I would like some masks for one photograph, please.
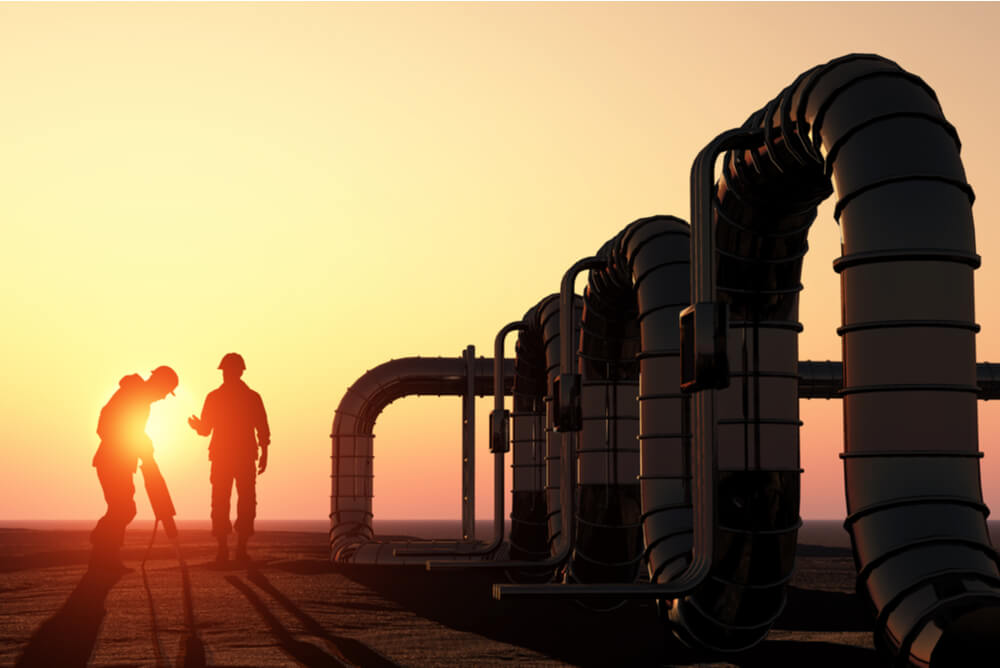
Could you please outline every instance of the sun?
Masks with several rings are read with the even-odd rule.
[[[146,434],[152,439],[155,455],[158,459],[178,450],[181,443],[187,440],[191,431],[186,421],[191,412],[192,398],[184,386],[180,385],[175,390],[175,396],[169,395],[162,400],[154,402],[150,407],[150,413],[146,428]]]

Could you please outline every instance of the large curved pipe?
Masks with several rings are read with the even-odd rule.
[[[712,187],[716,157],[723,149],[732,153],[754,147],[765,134],[752,127],[722,133],[699,153],[692,170],[692,308],[698,329],[708,325],[708,336],[697,333],[694,359],[684,364],[695,369],[681,386],[718,389],[698,392],[693,397],[694,452],[713,449],[718,464],[713,476],[718,498],[710,520],[715,535],[710,570],[703,586],[670,606],[669,617],[675,635],[688,644],[724,651],[742,651],[763,639],[785,606],[785,585],[792,575],[799,518],[798,410],[796,365],[798,276],[802,254],[778,257],[782,279],[792,276],[794,285],[763,285],[753,272],[724,271],[739,255],[727,250],[734,236],[720,223],[728,205],[746,203],[734,190]],[[764,195],[766,214],[780,219],[779,238],[805,233],[816,212],[796,205],[769,209],[770,199]],[[709,519],[696,503],[694,559],[700,558],[703,540],[697,534]],[[747,246],[737,238],[737,248],[755,262],[759,246]],[[735,332],[723,337],[715,330],[728,320]],[[698,378],[701,365],[707,367],[707,382]],[[782,308],[762,310],[777,298]],[[713,341],[705,356],[696,348]],[[773,396],[786,401],[766,401]],[[739,210],[732,217],[742,220]]]
[[[542,300],[525,314],[522,320],[525,326],[519,334],[516,346],[515,368],[512,407],[512,477],[513,481],[510,541],[512,560],[541,560],[549,556],[547,509],[545,486],[546,413],[547,377],[544,334],[541,315],[547,304],[558,300],[558,295],[552,294]]]
[[[630,283],[623,288],[609,278],[609,266],[616,261],[614,250],[619,240],[617,236],[601,247],[596,256],[600,261],[590,272],[583,298],[579,359],[582,417],[578,451],[575,546],[570,566],[572,579],[581,582],[632,582],[636,579],[642,557],[641,519],[639,473],[639,418],[636,398],[638,394],[640,338],[636,300]]]
[[[555,416],[555,428],[562,435],[560,505],[562,512],[562,536],[565,547],[572,554],[563,580],[570,581],[575,580],[574,567],[587,559],[586,555],[577,554],[576,534],[579,517],[577,516],[578,474],[580,467],[577,451],[577,440],[581,438],[583,423],[581,392],[580,361],[577,355],[582,315],[574,306],[582,301],[575,293],[575,283],[578,275],[584,271],[605,266],[605,259],[596,256],[578,260],[563,275],[560,287],[560,372],[552,388],[552,396],[556,403]]]
[[[573,525],[569,517],[564,519],[561,510],[564,506],[571,505],[574,491],[572,470],[573,462],[571,456],[564,462],[564,454],[571,451],[571,441],[576,435],[571,431],[557,431],[556,424],[560,409],[557,399],[557,380],[563,373],[564,359],[568,348],[570,357],[575,357],[579,334],[579,326],[582,304],[579,297],[573,296],[571,309],[564,309],[561,304],[562,299],[547,302],[541,313],[545,350],[547,381],[546,414],[546,497],[549,547],[551,558],[561,561],[568,557],[572,544]],[[561,335],[564,326],[568,321],[573,340],[565,342]]]
[[[926,666],[970,665],[979,651],[993,652],[995,630],[1000,627],[1000,569],[986,529],[978,462],[973,271],[977,266],[971,209],[973,194],[964,176],[956,131],[945,119],[934,93],[922,80],[877,55],[851,55],[809,70],[746,122],[745,129],[761,133],[754,148],[730,152],[718,184],[714,214],[719,298],[727,302],[751,348],[743,373],[749,388],[752,423],[753,438],[745,438],[751,453],[770,447],[777,458],[761,467],[797,482],[797,425],[766,423],[768,414],[791,422],[797,410],[796,382],[786,376],[785,358],[796,353],[796,336],[784,333],[797,322],[799,275],[809,227],[818,203],[835,190],[844,253],[834,264],[842,283],[845,437],[844,457],[849,529],[858,570],[858,588],[876,611],[876,644],[902,663]],[[719,625],[701,628],[705,617],[692,605],[690,630],[716,636],[727,632]],[[750,515],[780,527],[788,521],[767,512],[766,503]],[[717,598],[710,613],[724,615],[725,602]],[[707,255],[695,255],[691,259],[696,271]]]
[[[690,303],[689,228],[685,222],[670,216],[655,216],[630,223],[613,241],[599,280],[607,282],[626,299],[617,305],[626,314],[633,303],[640,331],[639,374],[639,428],[641,517],[651,584],[494,585],[495,598],[520,597],[603,598],[608,599],[673,597],[685,594],[702,583],[712,567],[715,451],[710,442],[695,450],[691,447],[688,399],[680,390],[681,369],[678,318],[681,310]]]
[[[355,561],[401,563],[391,555],[397,545],[375,542],[372,528],[373,468],[373,427],[378,416],[389,403],[404,396],[425,395],[465,396],[469,377],[465,358],[432,358],[410,357],[386,362],[368,371],[350,386],[336,409],[332,430],[332,478],[330,544],[332,561],[343,562]],[[480,397],[493,394],[493,363],[492,359],[478,358],[472,364],[473,392]],[[505,391],[509,392],[512,385],[513,364],[508,362],[505,366]]]

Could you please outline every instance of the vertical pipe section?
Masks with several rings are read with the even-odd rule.
[[[494,345],[494,410],[491,416],[491,448],[494,458],[494,538],[489,547],[490,552],[499,547],[503,540],[505,519],[504,512],[506,491],[504,464],[505,453],[510,449],[509,435],[510,423],[510,414],[504,409],[505,384],[504,369],[505,358],[504,347],[506,338],[509,333],[523,329],[524,325],[523,320],[506,324],[496,335]]]
[[[560,597],[584,599],[661,598],[686,594],[702,584],[712,567],[715,456],[710,432],[697,449],[692,447],[688,397],[679,390],[681,373],[679,316],[690,300],[689,246],[691,233],[685,222],[670,216],[655,216],[632,223],[615,239],[613,256],[606,264],[607,280],[622,289],[633,285],[641,344],[639,356],[639,425],[641,522],[652,584],[494,585],[494,597]]]
[[[770,202],[771,198],[745,198],[729,176],[735,167],[731,156],[759,143],[764,135],[750,122],[741,129],[721,134],[700,153],[692,171],[692,302],[699,307],[717,301],[727,305],[731,329],[727,336],[730,382],[724,390],[697,392],[693,397],[695,452],[711,447],[716,454],[714,526],[715,542],[710,572],[704,583],[689,595],[673,603],[668,615],[675,634],[689,644],[724,651],[741,651],[761,641],[785,605],[784,585],[791,576],[798,524],[798,435],[796,353],[798,274],[804,249],[799,246],[816,211],[808,202]],[[712,189],[714,158],[720,150],[729,150],[719,185]],[[777,223],[778,231],[771,237],[755,228]]]
[[[576,547],[577,517],[575,513],[579,464],[577,457],[577,443],[582,431],[582,416],[579,362],[577,355],[579,336],[579,327],[583,314],[572,306],[582,301],[575,293],[575,281],[579,274],[587,270],[605,266],[605,259],[598,257],[590,257],[576,261],[564,274],[561,281],[560,298],[560,372],[557,385],[553,386],[553,394],[557,404],[557,430],[562,434],[560,503],[562,511],[562,528],[564,545],[573,551]],[[573,567],[580,560],[574,555],[571,559],[565,574],[565,581],[574,581]]]
[[[620,239],[617,235],[598,251],[599,265],[590,272],[588,284],[584,292],[580,340],[580,361],[582,426],[579,438],[576,513],[576,543],[571,564],[572,578],[579,582],[635,582],[642,557],[642,551],[639,489],[638,394],[640,339],[635,295],[630,281],[617,282],[612,279],[613,250]]]
[[[475,403],[474,380],[475,348],[470,344],[463,352],[466,370],[466,384],[462,407],[463,420],[462,425],[462,465],[461,469],[462,489],[462,529],[463,541],[475,541]]]
[[[542,560],[549,556],[546,493],[545,487],[546,463],[546,401],[548,378],[546,366],[546,349],[541,315],[548,304],[559,299],[553,293],[528,310],[522,320],[525,326],[518,336],[514,366],[512,409],[512,498],[510,543],[512,560]]]
[[[809,80],[813,92],[801,103],[813,124],[813,143],[826,151],[826,165],[835,182],[838,198],[836,212],[843,231],[843,254],[833,265],[840,274],[842,288],[845,436],[844,462],[848,512],[846,526],[852,535],[860,588],[877,612],[877,643],[903,662],[918,665],[967,665],[980,652],[996,653],[995,631],[1000,628],[1000,574],[986,528],[979,469],[973,275],[980,262],[975,252],[971,188],[966,183],[957,134],[944,118],[934,93],[919,79],[878,58],[851,58],[826,67]]]
[[[560,372],[561,347],[560,338],[560,304],[557,298],[546,303],[541,312],[541,319],[544,341],[547,379],[546,392],[546,453],[545,457],[546,477],[546,497],[549,551],[553,555],[561,554],[566,546],[566,536],[561,512],[562,502],[562,492],[561,488],[563,440],[572,438],[574,434],[555,431],[555,403],[552,391],[553,385]],[[571,319],[573,338],[570,349],[575,350],[577,345],[582,304],[579,298],[574,298]]]
[[[484,547],[476,548],[420,550],[396,550],[397,556],[421,556],[442,557],[457,556],[465,558],[472,556],[490,557],[499,549],[503,542],[505,533],[504,520],[505,494],[504,455],[510,449],[509,436],[509,412],[504,409],[505,389],[508,385],[505,369],[504,346],[506,337],[509,333],[523,328],[523,323],[518,321],[509,323],[500,329],[495,338],[494,345],[493,372],[493,387],[494,409],[490,416],[490,449],[494,459],[494,506],[493,539]],[[433,566],[428,562],[428,570]]]

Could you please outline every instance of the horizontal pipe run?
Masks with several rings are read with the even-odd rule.
[[[843,363],[833,361],[817,362],[813,361],[800,361],[798,365],[799,381],[799,398],[804,399],[820,398],[827,399],[834,399],[843,397]],[[987,362],[976,364],[976,390],[980,400],[1000,399],[1000,364]]]

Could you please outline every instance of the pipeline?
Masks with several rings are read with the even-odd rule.
[[[830,362],[800,361],[798,365],[799,381],[799,398],[840,398],[843,385],[843,365],[839,362]],[[1000,364],[986,362],[976,364],[976,375],[979,400],[1000,399]]]
[[[510,541],[510,556],[516,560],[540,560],[549,556],[547,507],[545,489],[546,410],[547,380],[544,339],[541,314],[550,302],[558,302],[558,295],[549,295],[526,313],[522,319],[525,326],[517,338],[513,394],[512,478],[513,482]]]
[[[431,358],[409,357],[386,362],[366,372],[348,389],[336,410],[332,430],[332,475],[330,547],[332,561],[360,563],[424,563],[426,559],[396,557],[392,552],[402,545],[426,547],[428,543],[403,544],[376,540],[372,527],[373,469],[373,427],[378,416],[387,405],[398,398],[415,395],[442,395],[465,396],[468,391],[469,364],[465,358]],[[473,393],[478,396],[493,395],[493,371],[491,359],[477,358],[471,365]],[[506,363],[504,371],[505,393],[510,394],[513,363]],[[455,544],[449,542],[448,547],[455,548]]]
[[[743,129],[760,133],[755,148],[728,152],[717,188],[714,219],[716,239],[718,298],[729,305],[737,347],[729,349],[740,387],[733,409],[745,419],[722,418],[719,425],[720,491],[730,499],[745,498],[743,508],[719,507],[720,536],[737,520],[775,548],[794,545],[798,475],[796,362],[799,277],[808,229],[819,203],[835,190],[843,253],[833,264],[841,279],[844,376],[846,520],[858,569],[858,590],[876,614],[876,645],[899,665],[934,666],[972,665],[977,652],[990,651],[991,632],[1000,627],[1000,569],[987,533],[980,481],[977,425],[973,272],[981,261],[974,248],[971,189],[964,176],[957,133],[944,117],[935,94],[924,81],[879,56],[853,54],[809,70],[748,120]],[[706,599],[675,607],[673,618],[691,634],[712,637],[730,634],[721,624],[702,628],[712,613],[726,613],[725,589]],[[778,579],[786,567],[770,568],[775,559],[758,565]],[[693,269],[704,259],[694,256]]]
[[[537,474],[544,473],[545,484],[543,489],[544,513],[543,521],[527,526],[535,533],[531,537],[539,540],[544,537],[544,549],[528,554],[526,559],[503,559],[473,564],[453,561],[433,560],[427,562],[428,570],[453,569],[502,568],[511,581],[546,581],[557,575],[569,575],[564,569],[574,546],[575,527],[570,520],[574,512],[561,513],[563,507],[574,507],[574,473],[575,455],[565,455],[574,434],[556,430],[559,410],[557,389],[560,369],[565,372],[563,360],[576,359],[574,344],[579,341],[580,298],[572,293],[572,283],[568,285],[564,276],[562,293],[544,299],[517,323],[523,338],[519,339],[518,359],[525,362],[528,377],[521,388],[536,393],[529,401],[533,407],[545,403],[545,444],[544,471],[540,470],[537,450],[515,457],[515,498],[522,498],[517,487],[519,469],[527,469]],[[538,489],[530,489],[529,498],[538,499]],[[513,540],[518,540],[525,527],[519,522],[519,530]],[[530,413],[522,417],[538,420],[541,416]],[[571,331],[572,335],[563,339],[563,331]],[[529,430],[539,426],[538,422],[528,425]],[[541,445],[533,437],[532,445]]]
[[[572,485],[572,481],[562,481],[562,439],[574,438],[574,434],[556,431],[555,427],[556,413],[551,389],[560,372],[561,358],[560,317],[561,313],[560,299],[550,300],[544,300],[540,310],[540,318],[543,335],[546,371],[546,386],[548,390],[544,399],[546,410],[546,439],[545,472],[546,519],[548,526],[548,547],[551,555],[561,554],[566,547],[567,538],[563,531],[561,484]],[[579,297],[574,297],[572,318],[574,339],[571,345],[572,350],[576,349],[579,335],[580,311],[582,304]]]
[[[976,398],[995,398],[1000,376],[992,364],[976,369],[973,274],[981,259],[975,254],[971,188],[966,181],[956,131],[945,119],[933,90],[917,77],[879,56],[853,54],[810,69],[736,130],[721,134],[698,157],[693,170],[690,297],[683,292],[688,230],[680,220],[657,217],[637,222],[601,252],[612,256],[588,288],[594,329],[585,336],[583,369],[592,381],[616,381],[628,363],[624,330],[607,329],[609,308],[597,287],[625,296],[634,282],[641,346],[639,358],[639,440],[641,521],[651,586],[593,586],[599,595],[684,596],[663,603],[673,632],[692,645],[733,652],[760,642],[783,609],[799,525],[799,399],[804,376],[797,367],[801,266],[818,204],[836,192],[835,216],[842,230],[842,256],[833,263],[841,278],[843,367],[839,379],[830,365],[818,369],[812,396],[840,396],[844,401],[846,521],[858,570],[857,588],[876,614],[876,645],[899,666],[966,666],[991,650],[992,632],[1000,627],[1000,559],[988,539],[979,468]],[[569,412],[576,367],[559,345],[559,331],[579,322],[550,299],[536,309],[541,336],[546,392],[545,514],[548,554],[568,554],[575,532],[584,537],[582,555],[604,543],[561,516],[576,470],[559,453],[574,453],[574,421],[555,427]],[[335,420],[331,547],[344,560],[371,539],[371,432],[346,404]],[[721,178],[712,187],[715,153],[726,148]],[[537,386],[533,400],[523,403],[527,420],[538,419]],[[519,595],[550,595],[550,585],[523,587]],[[581,493],[581,521],[593,516],[594,505]],[[692,356],[679,359],[681,339],[696,343]],[[564,584],[561,594],[576,595],[592,585]],[[682,372],[689,400],[673,385]],[[684,330],[678,332],[677,317],[687,302]],[[524,470],[538,472],[537,457],[530,455]]]
[[[591,270],[584,294],[580,341],[582,428],[580,438],[576,546],[571,568],[577,582],[633,582],[637,577],[643,556],[640,469],[640,439],[638,397],[641,359],[650,360],[650,355],[643,355],[636,279],[631,269],[636,258],[628,256],[630,239],[637,233],[648,243],[650,229],[657,229],[661,235],[687,234],[687,226],[663,216],[636,220],[603,246],[596,255],[605,265]],[[657,309],[673,307],[663,303],[663,295],[672,289],[657,282],[658,288],[644,291],[644,318]],[[686,264],[667,280],[681,278],[673,288],[676,305],[685,304],[688,291]],[[646,254],[639,261],[651,264],[643,269],[647,275],[664,265],[649,262]],[[676,313],[673,320],[664,315],[671,329],[676,330]],[[655,244],[645,246],[646,252],[662,250]],[[680,405],[670,407],[680,416]],[[658,276],[642,285],[653,285]],[[649,337],[649,320],[644,333]],[[669,383],[669,376],[658,379]]]

